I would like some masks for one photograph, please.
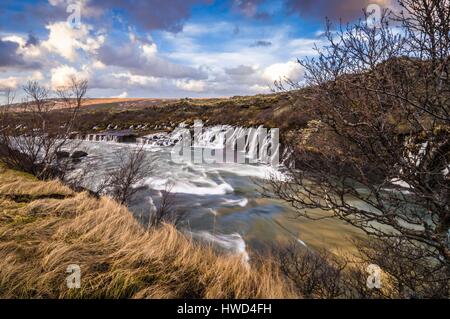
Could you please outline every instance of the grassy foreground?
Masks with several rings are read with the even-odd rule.
[[[275,267],[270,263],[247,266],[240,257],[221,256],[213,252],[211,248],[198,245],[169,225],[147,231],[137,222],[126,208],[107,198],[96,199],[85,193],[75,193],[57,181],[41,182],[31,176],[0,167],[0,298],[290,298],[295,297],[288,285],[284,283]],[[81,289],[68,289],[66,284],[67,266],[77,263],[81,268]]]

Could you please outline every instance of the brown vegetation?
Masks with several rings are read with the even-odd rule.
[[[58,155],[68,144],[69,137],[75,126],[77,116],[87,90],[87,80],[80,81],[73,77],[68,87],[58,89],[55,94],[60,97],[59,101],[65,105],[66,109],[63,116],[55,117],[53,112],[56,104],[54,100],[50,99],[51,93],[48,89],[36,82],[30,82],[22,88],[28,100],[14,108],[19,108],[21,112],[14,111],[12,98],[7,97],[7,104],[0,108],[0,162],[12,168],[33,174],[41,179],[45,179],[59,177],[67,171],[67,162],[61,161]]]
[[[140,225],[126,208],[107,198],[96,199],[85,193],[75,193],[58,182],[41,182],[31,176],[2,168],[0,175],[0,297],[5,298],[237,298],[290,298],[296,296],[282,278],[274,264],[267,262],[245,264],[240,256],[228,256],[218,255],[209,247],[197,244],[168,224],[147,230]],[[78,264],[81,268],[81,289],[68,289],[66,285],[67,267],[72,264]]]
[[[309,97],[314,103],[313,115],[321,129],[322,146],[311,151],[310,145],[303,140],[305,136],[292,134],[287,142],[292,151],[291,160],[297,165],[289,169],[287,183],[273,180],[271,191],[297,209],[299,216],[315,219],[324,218],[310,212],[319,209],[328,213],[328,218],[338,218],[366,232],[373,239],[360,249],[368,261],[378,265],[397,281],[397,296],[435,297],[448,298],[450,282],[450,136],[450,3],[446,0],[400,0],[401,13],[384,12],[379,26],[373,27],[364,19],[355,25],[333,28],[329,23],[326,34],[328,45],[318,51],[318,57],[299,62],[304,66],[310,90]],[[401,27],[401,33],[391,29],[394,22]]]
[[[161,131],[171,129],[182,122],[193,124],[195,120],[203,120],[207,125],[226,124],[241,126],[254,126],[263,125],[267,127],[276,127],[286,129],[305,126],[309,118],[308,101],[295,102],[300,108],[292,109],[290,96],[285,94],[272,94],[243,97],[238,97],[215,99],[195,99],[161,100],[144,99],[125,102],[113,101],[97,104],[93,101],[88,105],[82,108],[79,115],[80,119],[77,129],[83,132],[101,131],[107,129],[109,125],[121,129],[127,129],[132,126],[146,126],[146,128],[136,132],[142,134],[154,131],[157,125]],[[54,117],[63,116],[65,110],[56,111]],[[223,112],[224,108],[228,112]]]

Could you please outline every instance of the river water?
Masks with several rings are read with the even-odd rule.
[[[298,218],[292,208],[282,201],[262,196],[260,188],[271,175],[278,174],[274,168],[265,164],[240,164],[236,163],[212,164],[173,161],[171,156],[172,146],[145,145],[146,160],[152,163],[153,168],[150,174],[137,186],[141,187],[129,203],[129,207],[138,220],[142,220],[158,207],[163,192],[170,186],[172,201],[172,209],[185,214],[184,231],[199,239],[210,242],[227,252],[241,254],[246,258],[251,258],[251,252],[260,252],[279,244],[295,242],[313,249],[325,248],[333,251],[338,250],[353,251],[349,240],[361,235],[352,227],[336,220],[311,221],[303,218]],[[76,148],[84,150],[90,155],[81,162],[83,166],[93,168],[94,173],[86,186],[93,189],[105,170],[117,168],[118,154],[142,146],[132,143],[123,143],[84,141]]]

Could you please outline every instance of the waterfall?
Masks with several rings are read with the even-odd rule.
[[[279,151],[278,134],[273,130],[268,131],[261,126],[257,128],[235,127],[228,125],[220,125],[208,127],[196,126],[189,128],[186,124],[182,123],[170,133],[165,132],[152,134],[139,138],[137,142],[144,145],[161,146],[174,146],[188,138],[192,139],[189,143],[184,145],[191,146],[197,148],[216,150],[226,150],[227,156],[226,161],[234,162],[234,156],[238,159],[247,158],[249,163],[264,163],[278,165]]]
[[[226,162],[251,163],[251,164],[264,163],[276,166],[278,164],[280,149],[278,141],[278,132],[275,130],[267,130],[261,126],[257,127],[236,127],[228,125],[220,125],[205,127],[198,123],[190,127],[184,123],[182,123],[171,132],[161,132],[142,136],[136,139],[137,144],[152,146],[167,147],[172,147],[178,145],[197,148],[215,150],[224,150],[226,155]],[[86,135],[78,134],[75,138],[80,140],[100,142],[104,143],[113,142],[117,143],[121,141],[118,136],[113,133],[92,133]]]

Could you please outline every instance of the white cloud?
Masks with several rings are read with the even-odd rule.
[[[201,79],[206,78],[206,74],[199,68],[191,67],[185,64],[175,63],[163,55],[158,54],[158,49],[156,43],[148,43],[148,40],[136,39],[127,43],[121,43],[113,40],[109,43],[101,48],[98,52],[98,57],[103,64],[110,66],[114,66],[122,68],[136,74],[147,77],[183,79]]]
[[[127,98],[128,96],[128,91],[127,93],[126,91],[116,96],[112,96],[111,98]]]
[[[66,86],[70,84],[70,80],[74,77],[78,79],[88,79],[89,75],[86,70],[80,71],[71,66],[65,65],[60,66],[52,69],[51,72],[51,88],[56,89]]]
[[[28,78],[29,80],[36,81],[42,81],[44,79],[44,75],[40,71],[36,71],[32,73]]]
[[[199,80],[176,80],[175,83],[176,87],[180,89],[185,91],[196,92],[201,92],[205,91],[206,85],[207,84],[203,81]]]
[[[95,60],[91,65],[93,69],[105,69],[106,67],[106,65],[100,61],[99,60]]]
[[[262,85],[257,84],[250,86],[249,90],[253,93],[270,93],[270,87],[267,85]]]
[[[13,35],[6,36],[1,39],[1,40],[5,41],[9,41],[18,44],[17,52],[16,53],[22,56],[26,61],[33,60],[41,56],[42,55],[42,51],[39,45],[27,45],[27,40],[25,37],[13,34]]]
[[[19,44],[19,46],[25,46],[26,42],[26,40],[24,38],[17,35],[10,35],[2,38],[3,41],[8,41],[13,42]]]
[[[129,85],[150,86],[151,86],[155,85],[159,83],[159,79],[154,77],[148,76],[146,76],[136,75],[129,72],[125,72],[127,73],[113,73],[112,76],[113,77],[121,80]]]
[[[77,58],[77,50],[80,49],[90,53],[94,53],[101,47],[105,40],[105,35],[101,33],[95,35],[91,35],[92,28],[86,24],[82,24],[79,29],[72,28],[65,22],[56,22],[45,27],[49,30],[49,36],[47,40],[42,43],[42,46],[48,50],[48,51],[56,53],[70,61],[75,61]]]
[[[156,44],[154,43],[150,44],[146,44],[142,46],[142,55],[148,59],[150,59],[154,58],[157,53],[158,50]]]
[[[45,78],[44,77],[42,73],[38,71],[36,71],[27,76],[9,76],[5,78],[0,78],[0,90],[9,89],[17,89],[28,81],[41,81]]]
[[[63,4],[67,4],[68,3],[67,0],[48,0],[49,3],[53,6],[59,6]]]
[[[303,73],[302,67],[298,63],[291,61],[285,63],[278,63],[268,66],[263,72],[263,76],[267,81],[273,82],[282,79],[289,79],[293,81],[299,81]]]
[[[12,77],[4,78],[0,78],[0,90],[9,89],[16,89],[18,86],[22,78],[10,76]]]
[[[293,56],[297,57],[312,56],[318,54],[314,48],[315,44],[320,48],[324,43],[324,39],[316,39],[300,38],[291,39],[286,41],[285,45],[285,49]]]

